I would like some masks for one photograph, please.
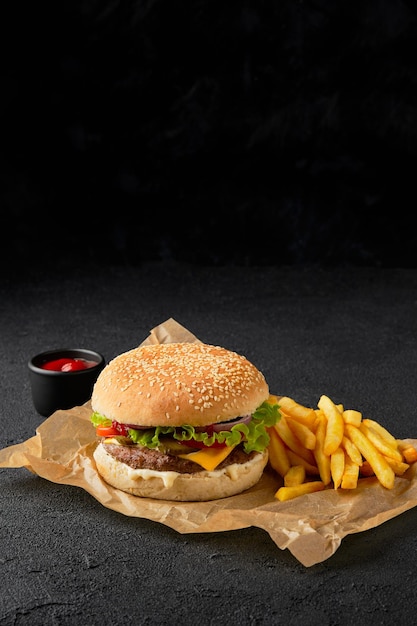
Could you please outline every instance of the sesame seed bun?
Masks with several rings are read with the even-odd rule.
[[[121,423],[144,426],[180,426],[184,424],[202,426],[225,421],[254,412],[269,396],[269,389],[263,374],[243,356],[221,347],[199,343],[169,343],[143,346],[121,354],[108,363],[99,376],[94,386],[91,400],[93,410],[110,419]]]

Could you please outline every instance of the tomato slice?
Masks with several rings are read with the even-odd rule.
[[[107,437],[120,435],[120,431],[116,428],[112,426],[100,426],[100,425],[96,427],[96,435],[99,436]]]

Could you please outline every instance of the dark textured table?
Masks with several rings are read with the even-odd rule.
[[[206,343],[219,344],[244,354],[266,374],[272,392],[289,395],[305,405],[315,406],[322,393],[381,422],[398,437],[416,437],[417,325],[417,270],[208,267],[175,264],[147,263],[138,267],[110,266],[5,272],[0,284],[0,449],[27,440],[43,420],[32,407],[26,360],[36,352],[60,346],[88,347],[102,352],[107,360],[145,340],[152,328],[172,317]],[[333,556],[309,568],[301,565],[288,550],[280,550],[265,531],[254,527],[218,533],[181,534],[160,523],[122,515],[103,506],[84,490],[47,481],[21,468],[4,468],[0,470],[0,625],[19,625],[202,624],[264,624],[313,625],[414,623],[417,606],[415,583],[417,572],[417,509],[410,510],[370,530],[346,536]]]

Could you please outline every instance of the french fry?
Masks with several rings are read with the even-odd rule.
[[[288,472],[291,466],[284,443],[274,428],[273,426],[267,430],[270,437],[270,441],[268,449],[269,455],[269,462],[272,468],[282,477]]]
[[[397,476],[402,476],[406,472],[410,465],[404,462],[399,462],[391,458],[386,457],[387,462],[392,468]],[[360,469],[360,474],[365,477],[369,477],[376,475],[372,467],[368,461],[364,461]]]
[[[374,420],[367,418],[366,417],[363,421],[365,425],[371,427],[379,434],[381,438],[386,440],[389,444],[389,441],[395,447],[397,446],[397,442],[394,436],[385,428],[380,424]]]
[[[291,450],[287,448],[287,453],[291,466],[296,465],[303,465],[307,474],[313,476],[319,476],[319,471],[317,465],[313,465],[309,463],[304,459]]]
[[[279,400],[278,396],[270,394],[268,400],[267,398],[267,403],[272,404],[272,405],[279,404]]]
[[[341,489],[354,489],[357,487],[359,476],[359,466],[355,463],[346,455],[345,458],[345,465],[341,483]]]
[[[281,409],[285,414],[285,415],[293,418],[300,422],[309,428],[312,429],[314,425],[316,415],[313,409],[304,406],[298,403],[291,398],[285,396],[280,398],[278,403]]]
[[[403,476],[412,463],[417,462],[417,448],[409,441],[397,439],[385,428],[374,420],[363,418],[362,412],[351,409],[344,409],[343,404],[336,404],[327,396],[321,395],[316,409],[305,407],[289,397],[270,397],[270,401],[279,404],[282,418],[275,426],[269,429],[271,440],[269,448],[271,466],[283,477],[284,485],[274,494],[278,500],[285,501],[306,493],[324,489],[332,482],[334,489],[357,489],[359,478],[376,477],[384,488],[393,489],[396,476]],[[306,476],[312,477],[306,481]]]
[[[404,459],[401,453],[398,449],[398,445],[394,439],[395,445],[391,444],[390,440],[380,435],[381,431],[374,428],[374,426],[370,426],[367,420],[363,420],[359,428],[363,433],[373,444],[384,456],[392,458],[398,462],[400,462]]]
[[[295,465],[290,468],[284,477],[284,486],[289,487],[298,485],[304,483],[306,476],[305,469],[303,465]]]
[[[348,437],[344,436],[342,440],[342,444],[341,444],[344,449],[346,453],[354,463],[355,463],[359,466],[361,466],[363,462],[363,459],[361,454],[356,446]]]
[[[360,426],[362,419],[362,413],[358,411],[352,409],[348,409],[343,411],[343,418],[345,423],[348,423],[358,427]]]
[[[407,470],[410,466],[409,464],[404,462],[400,462],[390,457],[385,457],[387,461],[394,471],[397,477],[398,476],[402,476]]]
[[[413,464],[417,459],[417,450],[409,443],[402,440],[397,440],[397,444],[400,451],[406,463]]]
[[[348,438],[354,443],[361,453],[364,458],[369,461],[380,483],[387,489],[393,489],[395,478],[395,474],[392,468],[388,463],[385,458],[375,447],[363,433],[360,429],[347,423],[345,427]]]
[[[331,476],[333,481],[334,489],[338,489],[341,484],[344,473],[345,465],[345,452],[343,448],[339,447],[330,457],[330,466]]]
[[[287,417],[287,423],[289,427],[295,436],[300,442],[304,447],[310,450],[314,450],[316,441],[316,437],[314,432],[308,427],[304,424],[290,417]]]
[[[331,481],[330,456],[326,455],[324,451],[324,447],[326,431],[327,421],[326,417],[323,413],[318,416],[318,422],[316,432],[316,444],[314,452],[315,459],[319,470],[319,475],[324,485],[328,485]]]
[[[326,417],[327,421],[325,440],[323,449],[325,454],[329,456],[339,447],[342,441],[344,433],[344,421],[341,413],[338,408],[328,396],[322,395],[318,403],[318,407],[322,410]]]
[[[297,497],[303,495],[323,490],[326,487],[322,481],[312,481],[310,482],[306,482],[295,486],[289,487],[280,487],[275,494],[275,497],[280,501],[286,501]]]
[[[290,449],[303,458],[310,464],[314,464],[314,456],[311,450],[306,449],[299,441],[295,436],[288,425],[287,421],[284,415],[281,414],[280,420],[276,423],[274,427],[279,435],[286,445]]]

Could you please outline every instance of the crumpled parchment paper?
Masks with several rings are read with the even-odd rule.
[[[93,453],[97,440],[94,428],[90,421],[91,407],[89,401],[85,405],[67,410],[58,410],[38,427],[34,436],[23,442],[0,450],[0,467],[17,468],[23,467],[43,478],[53,482],[70,485],[84,489],[104,506],[129,516],[149,519],[166,525],[181,533],[221,532],[254,526],[264,529],[280,549],[288,549],[300,563],[307,567],[326,560],[336,551],[345,536],[375,527],[417,505],[417,464],[412,465],[402,477],[397,477],[393,490],[384,489],[374,477],[361,479],[356,490],[328,489],[281,503],[273,496],[283,480],[268,466],[258,484],[240,495],[208,502],[177,502],[140,498],[115,489],[103,481],[96,471]],[[143,343],[194,342],[199,340],[171,318],[152,330],[149,336]],[[417,445],[417,440],[409,439],[410,444]]]

